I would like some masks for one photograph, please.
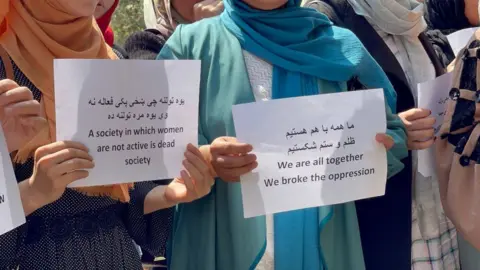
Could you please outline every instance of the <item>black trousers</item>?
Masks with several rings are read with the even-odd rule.
[[[366,266],[366,270],[406,270],[411,269],[411,233],[412,219],[411,215],[412,195],[412,178],[411,155],[403,161],[406,168],[401,172],[387,181],[386,192],[385,196],[358,201],[356,202],[356,206],[363,250]]]

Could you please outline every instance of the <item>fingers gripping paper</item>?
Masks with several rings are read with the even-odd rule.
[[[187,143],[198,144],[198,110],[200,75],[200,62],[196,61],[96,60],[55,60],[55,95],[57,127],[57,141],[68,140],[81,142],[89,148],[95,164],[88,178],[74,182],[71,187],[92,186],[173,178],[179,176]]]

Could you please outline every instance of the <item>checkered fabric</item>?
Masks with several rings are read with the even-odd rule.
[[[417,208],[414,203],[412,207],[412,261],[411,270],[460,270],[459,253],[457,238],[457,233],[455,228],[451,221],[442,213],[439,217],[438,232],[434,237],[422,237],[422,236]]]

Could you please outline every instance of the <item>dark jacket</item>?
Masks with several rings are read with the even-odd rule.
[[[159,30],[153,29],[147,29],[143,31],[136,32],[129,36],[125,42],[124,48],[126,52],[129,59],[152,60],[156,59],[157,56],[163,47],[166,42],[167,38],[162,35]]]
[[[356,206],[364,256],[367,270],[403,270],[411,268],[412,187],[412,159],[410,154],[403,162],[405,166],[404,170],[387,181],[386,192],[385,196],[357,201]],[[347,0],[326,0],[318,1],[310,0],[305,2],[305,6],[314,8],[328,16],[335,25],[349,29],[360,39],[366,48],[382,68],[390,80],[397,94],[397,111],[402,112],[415,106],[413,94],[403,70],[392,52],[366,19],[356,14]],[[437,77],[443,73],[450,60],[442,60],[438,56],[433,45],[425,34],[421,34],[419,37],[435,68]]]
[[[465,14],[465,0],[425,0],[426,9],[426,13],[425,18],[428,24],[430,29],[437,29],[443,33],[447,35],[456,31],[467,28],[474,27],[474,25],[471,25],[467,18]]]

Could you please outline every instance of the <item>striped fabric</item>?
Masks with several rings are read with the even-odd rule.
[[[457,238],[457,233],[455,228],[451,221],[443,214],[439,218],[439,229],[436,235],[423,238],[422,236],[417,208],[414,203],[412,210],[412,261],[411,270],[460,270],[459,253]]]

